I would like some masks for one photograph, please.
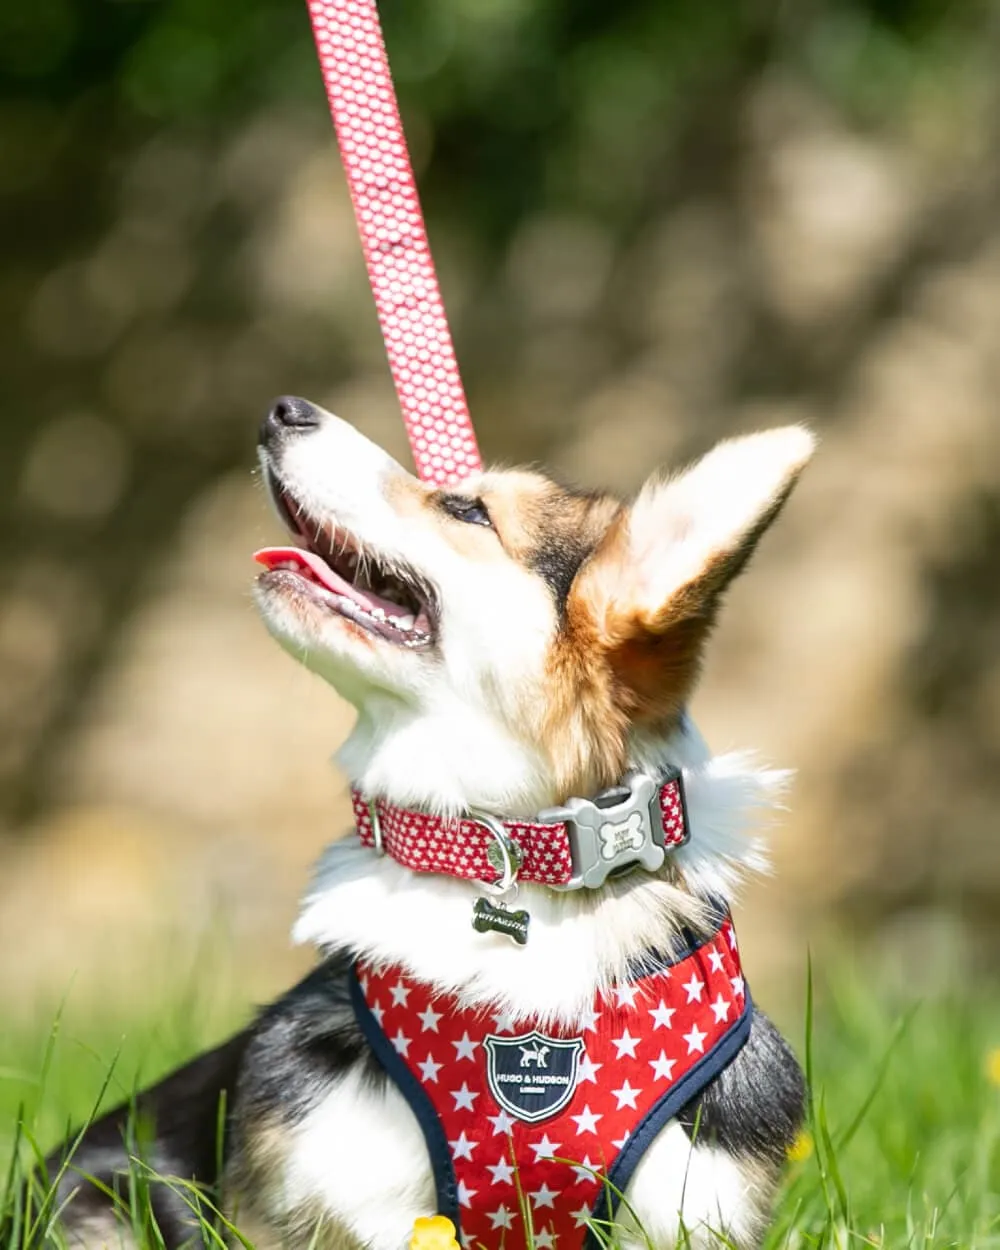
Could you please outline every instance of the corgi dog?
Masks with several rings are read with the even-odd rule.
[[[150,1130],[144,1158],[157,1174],[203,1183],[254,1246],[403,1250],[419,1217],[448,1213],[463,1244],[567,1250],[601,1234],[620,1245],[758,1247],[766,1228],[783,1161],[803,1119],[804,1080],[792,1051],[746,991],[728,907],[743,876],[764,866],[760,827],[780,799],[787,774],[761,769],[745,754],[713,756],[686,712],[722,597],[782,508],[814,447],[812,435],[796,425],[722,442],[687,470],[651,479],[632,501],[567,488],[532,470],[491,470],[442,489],[422,483],[350,425],[301,398],[276,401],[260,430],[260,462],[268,493],[293,542],[258,552],[257,607],[278,643],[354,705],[358,719],[338,758],[353,787],[358,830],[323,853],[294,932],[320,952],[316,969],[239,1034],[140,1094],[135,1108]],[[86,1176],[128,1197],[123,1107],[90,1126],[62,1174],[56,1199],[70,1237],[86,1244],[117,1244],[111,1202]],[[150,1202],[166,1246],[190,1245],[198,1230],[176,1186],[154,1182]],[[224,1094],[224,1142],[217,1137]]]

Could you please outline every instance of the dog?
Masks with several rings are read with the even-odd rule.
[[[323,853],[294,932],[321,952],[316,969],[236,1035],[88,1127],[68,1160],[66,1145],[51,1155],[62,1225],[73,1242],[117,1245],[122,1233],[108,1190],[126,1204],[130,1114],[147,1126],[143,1157],[156,1174],[203,1184],[254,1246],[402,1250],[418,1217],[449,1213],[464,1244],[567,1250],[594,1236],[597,1224],[620,1245],[757,1247],[765,1233],[783,1162],[803,1120],[804,1080],[793,1052],[746,992],[728,905],[744,875],[764,866],[758,825],[779,802],[786,778],[740,754],[713,756],[686,711],[724,594],[780,511],[815,447],[811,433],[795,425],[722,442],[684,472],[651,479],[631,502],[564,487],[533,470],[489,471],[444,489],[422,483],[351,426],[302,398],[276,401],[260,429],[262,479],[293,543],[258,553],[257,603],[267,628],[288,652],[355,705],[358,720],[338,758],[353,787],[358,830]],[[152,1182],[150,1204],[167,1248],[198,1241],[189,1202],[167,1181]]]

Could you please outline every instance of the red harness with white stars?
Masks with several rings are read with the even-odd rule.
[[[597,997],[577,1028],[538,1028],[537,1022],[461,1006],[456,998],[406,974],[400,967],[357,962],[352,987],[355,1010],[367,1040],[414,1110],[429,1147],[440,1212],[455,1220],[466,1247],[512,1250],[528,1245],[519,1192],[525,1198],[538,1250],[576,1250],[590,1236],[588,1221],[608,1219],[642,1155],[663,1126],[731,1061],[748,1036],[752,1007],[744,985],[734,931],[728,915],[722,913],[715,934],[672,954],[649,954],[624,983]]]

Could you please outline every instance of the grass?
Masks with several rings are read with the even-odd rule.
[[[1000,994],[961,993],[913,1004],[888,991],[876,992],[857,977],[843,974],[808,996],[799,1049],[810,1075],[813,1094],[809,1124],[795,1150],[767,1244],[769,1249],[811,1247],[1000,1248]],[[53,1028],[51,1015],[32,1025],[8,1026],[0,1036],[0,1201],[15,1149],[23,1160],[37,1147],[45,1150],[102,1105],[109,1105],[222,1035],[238,1016],[233,1009],[208,1013],[189,994],[159,1006],[155,1023],[123,1011],[113,1023],[63,1012]],[[35,1232],[29,1237],[25,1222],[0,1234],[0,1250],[21,1250],[38,1243],[52,1210],[37,1211]],[[143,1171],[138,1166],[133,1181],[139,1200],[135,1230],[142,1245],[157,1246],[157,1236],[142,1213]]]

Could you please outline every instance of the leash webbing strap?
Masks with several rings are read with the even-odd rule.
[[[418,473],[421,478],[438,486],[476,471],[481,463],[442,302],[390,72],[375,0],[309,0],[309,10],[323,77],[349,187],[388,358]]]

